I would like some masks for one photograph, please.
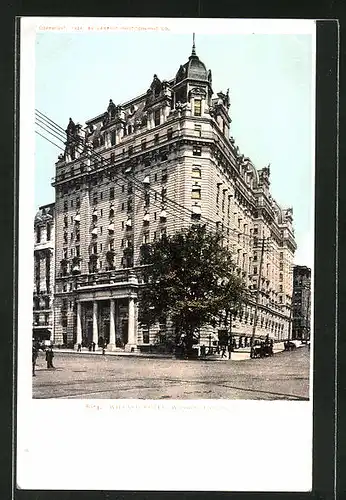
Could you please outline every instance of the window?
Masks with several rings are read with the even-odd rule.
[[[201,168],[197,166],[193,166],[192,171],[192,177],[195,178],[201,178]]]
[[[257,275],[258,270],[256,266],[253,268],[253,274],[256,275]]]
[[[71,248],[70,251],[70,256],[73,257],[73,248]]]
[[[125,185],[122,185],[122,193],[124,193],[125,189]]]
[[[66,199],[64,202],[64,211],[67,211],[68,209],[68,202]]]
[[[154,178],[155,183],[157,180],[157,173],[155,173]]]
[[[64,227],[66,228],[68,225],[68,219],[66,215],[64,218]]]
[[[80,247],[78,244],[75,248],[75,253],[78,258],[80,255]]]
[[[142,151],[146,149],[146,141],[144,138],[141,142],[141,149]]]
[[[159,141],[159,134],[155,134],[154,139],[154,144],[157,144]]]
[[[73,216],[71,216],[70,221],[72,225],[74,221],[74,220]]]
[[[199,99],[195,99],[194,102],[194,115],[197,116],[201,116],[201,100]]]
[[[163,169],[162,172],[162,179],[161,177],[162,182],[166,182],[167,180],[167,169]]]
[[[154,122],[155,126],[156,126],[160,125],[160,110],[155,110],[154,115]]]
[[[132,212],[133,207],[132,206],[132,200],[130,197],[127,201],[127,210],[128,212]]]
[[[102,252],[103,246],[101,242],[100,245],[100,252]]]
[[[167,194],[167,190],[166,188],[162,188],[161,195],[162,202],[165,202]]]
[[[154,231],[153,236],[153,241],[156,241],[157,237],[157,233],[158,232]]]
[[[98,196],[96,192],[93,196],[93,203],[94,205],[97,204],[98,200]]]
[[[171,128],[170,127],[167,131],[167,140],[171,140],[173,136],[173,129]]]
[[[76,207],[77,209],[80,208],[80,199],[78,196],[76,199]]]
[[[132,181],[129,181],[128,183],[127,192],[129,195],[132,194],[133,190],[133,186]]]
[[[202,133],[202,126],[199,124],[195,124],[194,127],[194,129],[196,133],[195,135],[198,135],[196,136],[201,137]]]
[[[100,233],[102,236],[103,229],[102,225],[100,228]]]
[[[283,281],[283,275],[281,272],[279,275],[279,280],[280,282]]]
[[[253,261],[257,261],[258,259],[257,253],[255,253],[253,257]]]
[[[149,232],[145,232],[143,235],[143,244],[145,244],[149,243]]]
[[[122,211],[124,211],[125,207],[125,205],[126,204],[122,203],[121,208]]]
[[[121,228],[124,229],[125,225],[124,221],[122,221],[121,224]]]
[[[111,141],[111,145],[114,146],[116,143],[116,134],[115,130],[113,130],[110,135],[111,137],[110,136]]]
[[[114,187],[111,187],[110,190],[109,199],[112,200],[114,199]]]
[[[283,262],[280,262],[280,268],[279,266],[280,271],[283,271]]]
[[[101,209],[100,211],[100,215],[102,218],[103,214],[103,209]]]
[[[100,192],[100,200],[103,200],[103,192]]]
[[[196,156],[201,156],[202,152],[202,148],[199,146],[194,145],[193,148],[193,155]]]
[[[47,241],[50,241],[51,237],[51,225],[49,224],[48,223],[46,228],[47,234]]]
[[[124,239],[122,239],[121,242],[121,247],[124,247]]]
[[[198,186],[193,186],[192,189],[191,198],[194,199],[201,199],[201,188]]]
[[[280,252],[280,260],[283,260],[283,252]]]
[[[74,204],[73,201],[72,199],[70,205],[71,207],[72,209]]]
[[[157,220],[157,212],[154,212],[154,220]]]
[[[133,145],[129,146],[128,150],[128,154],[131,155],[133,154],[133,146],[131,146]]]
[[[279,286],[279,292],[282,293],[283,291],[283,286],[281,283]]]
[[[111,153],[110,158],[110,163],[114,163],[115,161],[115,153],[113,153],[115,152]]]

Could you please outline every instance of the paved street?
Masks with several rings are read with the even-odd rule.
[[[44,361],[44,354],[40,353],[37,365],[36,376],[33,380],[33,398],[112,399],[225,399],[306,400],[309,396],[309,363],[310,351],[306,346],[291,352],[283,352],[269,358],[240,361],[194,361],[136,357],[91,355],[80,353],[62,353],[56,350],[54,361],[56,369],[48,370]]]

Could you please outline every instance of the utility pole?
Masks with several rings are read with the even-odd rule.
[[[230,320],[229,327],[229,346],[228,344],[229,359],[231,359],[232,345],[232,312],[231,309],[229,313],[230,315],[229,322]]]
[[[289,316],[288,333],[288,342],[289,342],[291,338],[292,322],[292,317],[293,303],[292,305],[293,295],[291,299],[290,312]]]
[[[261,251],[259,267],[258,280],[256,293],[255,306],[254,319],[252,332],[251,345],[250,357],[253,358],[254,344],[257,322],[258,310],[258,306],[260,293],[260,289],[262,273],[263,262],[265,243],[265,238],[262,239]]]

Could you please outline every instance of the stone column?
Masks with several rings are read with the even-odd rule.
[[[115,328],[115,299],[110,299],[110,334],[109,343],[107,347],[108,350],[114,351],[116,347]]]
[[[77,304],[77,335],[75,348],[77,349],[78,348],[78,344],[81,344],[82,342],[82,306],[81,302],[78,301]]]
[[[98,346],[98,305],[96,300],[94,300],[93,303],[93,341],[96,345],[97,348]]]
[[[129,296],[128,313],[128,342],[126,346],[126,350],[128,351],[132,351],[136,350],[137,344],[137,340],[136,329],[137,331],[136,319],[137,305],[136,307],[134,298],[130,297]]]

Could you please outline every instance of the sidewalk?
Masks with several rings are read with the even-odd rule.
[[[121,349],[114,351],[109,351],[105,350],[105,356],[117,356],[149,358],[155,358],[178,359],[172,354],[149,353],[133,352],[126,352]],[[78,352],[73,349],[63,349],[55,348],[55,353],[74,354],[85,354],[93,356],[103,356],[101,347],[94,352],[90,351],[86,348],[82,348],[82,352]],[[231,361],[241,361],[250,359],[250,347],[245,348],[241,348],[231,353]],[[203,358],[197,358],[201,360],[224,361],[228,360],[228,352],[226,352],[226,357],[221,358],[221,354],[210,355]],[[284,342],[279,342],[274,345],[274,354],[276,354],[284,351]],[[304,344],[296,346],[299,348],[304,346]]]

